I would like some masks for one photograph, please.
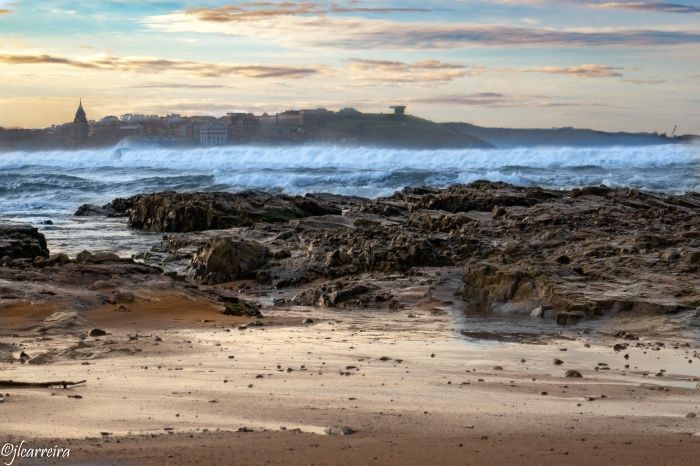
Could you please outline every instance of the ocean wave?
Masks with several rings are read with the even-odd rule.
[[[67,169],[84,169],[97,168],[102,170],[130,168],[134,169],[187,170],[294,169],[332,168],[354,170],[372,169],[377,170],[420,170],[437,171],[449,169],[455,170],[494,169],[505,167],[556,168],[582,168],[589,167],[612,168],[657,168],[679,166],[700,162],[700,157],[696,146],[673,144],[660,146],[588,148],[550,148],[482,149],[421,150],[356,147],[310,146],[276,147],[248,146],[232,146],[209,148],[177,149],[171,148],[145,148],[123,149],[117,154],[114,149],[102,149],[75,151],[9,152],[0,154],[0,169],[29,169],[33,167],[49,167]]]
[[[74,151],[12,152],[0,154],[0,216],[42,211],[72,213],[80,203],[103,203],[115,198],[139,193],[168,190],[185,191],[238,191],[246,189],[258,189],[295,194],[324,192],[371,197],[388,195],[407,186],[426,185],[440,187],[483,179],[527,186],[539,186],[559,189],[602,184],[673,193],[697,190],[700,183],[700,158],[697,146],[676,144],[663,146],[595,148],[539,148],[496,150],[417,150],[319,146],[265,147],[250,146],[188,149],[156,148],[122,149],[120,157],[111,149]]]

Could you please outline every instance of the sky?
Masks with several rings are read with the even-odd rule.
[[[409,113],[436,121],[464,121],[484,126],[545,128],[571,126],[607,130],[671,132],[676,124],[680,133],[700,133],[700,0],[652,1],[561,0],[422,0],[391,1],[387,0],[287,1],[137,0],[75,1],[61,0],[0,0],[0,127],[41,127],[72,121],[80,97],[90,120],[125,113],[222,115],[232,111],[273,112],[289,109],[354,107],[362,111],[389,112],[388,105],[407,104]]]

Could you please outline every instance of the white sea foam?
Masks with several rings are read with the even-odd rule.
[[[698,162],[698,149],[689,145],[674,144],[656,146],[589,148],[541,148],[426,150],[350,147],[313,146],[275,147],[249,146],[231,146],[216,148],[177,149],[173,148],[123,148],[120,156],[115,156],[115,149],[72,151],[10,152],[0,154],[0,169],[7,170],[32,166],[71,169],[104,168],[141,168],[185,170],[289,169],[316,169],[320,168],[394,170],[492,169],[503,167],[557,168],[593,166],[612,168],[656,168]]]
[[[674,193],[700,190],[700,158],[697,146],[682,145],[592,148],[538,148],[495,150],[411,150],[322,146],[201,148],[185,150],[172,148],[122,148],[120,156],[114,149],[0,153],[0,218],[32,223],[43,230],[53,251],[74,254],[85,248],[97,250],[103,249],[128,254],[145,249],[146,234],[125,229],[121,219],[84,219],[73,217],[72,213],[82,203],[102,204],[116,197],[162,190],[191,191],[211,190],[234,191],[250,188],[276,190],[294,194],[325,192],[372,197],[387,195],[406,186],[444,186],[484,179],[521,185],[560,188],[602,184]],[[53,225],[42,225],[42,220],[52,219]]]
[[[563,188],[599,184],[667,192],[697,191],[700,184],[700,155],[697,146],[676,144],[659,146],[591,148],[530,148],[499,150],[418,150],[317,146],[274,147],[242,146],[188,149],[162,148],[124,148],[116,155],[115,149],[0,153],[0,208],[5,214],[32,211],[36,213],[43,209],[71,211],[82,202],[105,202],[114,197],[149,191],[168,190],[188,191],[209,190],[275,189],[294,194],[321,191],[372,197],[389,194],[406,186],[426,185],[441,186],[484,179],[523,185]]]

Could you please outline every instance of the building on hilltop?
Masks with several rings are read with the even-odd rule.
[[[76,144],[83,144],[87,141],[89,134],[89,127],[87,117],[82,105],[82,100],[81,98],[80,103],[75,115],[73,125],[73,142]]]
[[[395,105],[389,107],[394,110],[394,115],[401,116],[405,114],[406,106],[404,105]]]

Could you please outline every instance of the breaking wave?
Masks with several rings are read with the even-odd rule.
[[[600,184],[672,193],[700,190],[700,152],[698,146],[675,144],[645,147],[480,149],[446,150],[419,150],[318,146],[272,147],[250,146],[188,149],[128,147],[75,151],[16,152],[0,153],[0,218],[38,224],[50,218],[54,226],[40,226],[56,251],[76,252],[72,248],[84,247],[113,249],[115,240],[123,252],[133,251],[142,237],[125,229],[116,221],[97,226],[71,215],[81,203],[105,203],[116,197],[163,190],[190,191],[235,191],[254,188],[297,194],[325,192],[372,197],[387,195],[406,186],[430,185],[440,187],[482,179],[558,189]]]
[[[75,151],[11,152],[0,154],[0,205],[7,208],[8,202],[47,199],[71,201],[75,204],[86,199],[98,200],[140,192],[166,189],[190,191],[205,190],[276,189],[295,194],[318,191],[375,196],[388,194],[405,186],[423,185],[444,186],[455,183],[466,183],[479,179],[556,188],[601,184],[670,192],[697,190],[700,183],[700,157],[696,146],[675,144],[659,146],[596,148],[532,148],[493,150],[464,149],[460,150],[418,150],[316,146],[278,147],[241,146],[196,149],[130,148]]]
[[[316,146],[275,147],[257,146],[231,146],[216,148],[175,149],[171,148],[122,148],[76,151],[8,152],[0,155],[0,169],[19,169],[31,167],[49,167],[62,169],[117,168],[141,168],[175,170],[204,170],[208,169],[227,170],[254,169],[309,169],[333,168],[353,170],[442,170],[449,168],[463,170],[509,168],[573,168],[602,167],[610,169],[670,167],[698,161],[696,148],[690,145],[671,144],[665,145],[634,147],[624,146],[600,148],[550,148],[418,150],[379,148]]]

